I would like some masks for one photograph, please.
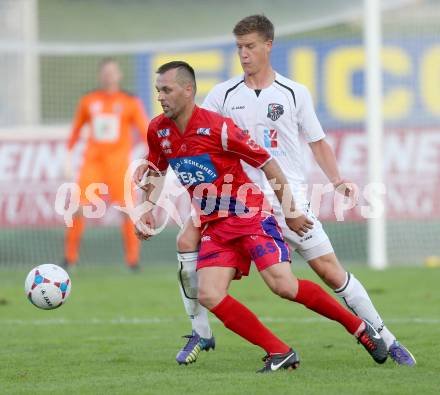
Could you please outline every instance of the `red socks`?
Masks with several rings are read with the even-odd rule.
[[[355,334],[363,322],[360,318],[356,316],[344,308],[333,298],[322,289],[319,285],[307,280],[298,280],[299,285],[298,288],[298,292],[295,301],[316,312],[321,315],[333,320],[337,321],[343,325],[350,334]]]
[[[227,328],[239,335],[253,344],[257,345],[264,349],[268,354],[285,353],[289,351],[290,347],[279,339],[267,328],[260,322],[256,315],[232,297],[228,295],[210,311],[225,324]],[[342,307],[339,303],[323,290],[319,285],[307,280],[298,280],[299,285],[297,295],[295,301],[325,317],[337,321],[343,325],[350,334],[356,334],[363,323],[361,319]]]
[[[256,315],[235,299],[228,295],[210,311],[218,317],[224,324],[229,329],[239,335],[253,344],[257,345],[264,349],[268,354],[285,353],[289,351],[290,347],[279,339],[267,328],[260,322]]]

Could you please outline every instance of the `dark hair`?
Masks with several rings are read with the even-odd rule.
[[[274,40],[274,26],[270,20],[264,15],[260,14],[248,16],[238,22],[235,26],[232,33],[236,36],[240,36],[256,32],[266,40]]]
[[[187,63],[183,61],[173,61],[163,64],[157,69],[156,74],[163,74],[168,71],[173,69],[177,69],[177,79],[179,83],[184,82],[190,82],[193,87],[194,93],[195,94],[197,89],[196,85],[196,81],[194,69]]]

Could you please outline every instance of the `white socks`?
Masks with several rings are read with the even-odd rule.
[[[378,331],[381,336],[385,342],[388,349],[389,349],[392,344],[396,341],[396,337],[391,333],[385,325],[384,325],[381,331]]]
[[[347,272],[346,281],[342,287],[334,291],[337,296],[341,298],[348,307],[359,317],[366,320],[378,331],[388,347],[388,349],[396,339],[394,335],[385,327],[382,319],[374,306],[365,289],[359,281],[355,278],[353,274]]]
[[[208,316],[208,310],[204,307],[200,305],[197,299],[197,277],[196,268],[198,252],[191,252],[177,253],[177,258],[179,262],[179,269],[178,273],[179,285],[180,290],[185,309],[191,321],[192,329],[198,333],[203,338],[212,338],[212,332],[210,328]]]

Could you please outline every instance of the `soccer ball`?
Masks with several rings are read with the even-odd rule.
[[[39,308],[47,310],[58,308],[66,301],[69,296],[71,289],[71,281],[67,272],[59,266],[52,264],[43,264],[32,269],[27,276],[25,282],[25,291],[26,295],[32,304]]]

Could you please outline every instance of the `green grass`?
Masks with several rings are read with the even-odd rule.
[[[271,295],[254,271],[248,279],[233,283],[231,293],[255,311],[279,336],[298,350],[302,358],[301,369],[291,373],[283,372],[262,376],[253,373],[261,365],[262,351],[229,332],[216,320],[212,320],[217,342],[217,351],[202,354],[198,362],[190,367],[178,366],[174,360],[176,352],[184,341],[179,337],[189,331],[178,292],[174,267],[167,265],[146,268],[139,276],[128,273],[121,267],[82,267],[72,275],[73,286],[71,297],[66,305],[55,311],[39,311],[27,301],[23,293],[24,270],[0,269],[0,394],[38,393],[117,394],[269,394],[303,393],[312,394],[438,394],[439,382],[438,373],[440,369],[438,335],[440,327],[440,311],[439,270],[418,268],[395,268],[379,273],[356,267],[354,273],[362,279],[390,327],[418,358],[418,366],[414,369],[395,366],[390,360],[383,366],[376,365],[367,354],[338,324],[321,319],[303,308]],[[315,278],[311,272],[301,267],[297,271],[301,277]]]

